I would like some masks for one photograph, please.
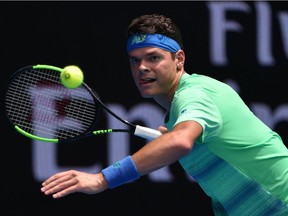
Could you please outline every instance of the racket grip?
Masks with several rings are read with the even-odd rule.
[[[147,139],[151,140],[156,138],[160,136],[161,135],[163,134],[160,131],[150,128],[138,125],[137,124],[134,132],[134,135]]]

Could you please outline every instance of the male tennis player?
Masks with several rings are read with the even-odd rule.
[[[158,129],[164,134],[149,143],[133,154],[126,157],[96,174],[91,174],[72,170],[56,174],[43,182],[42,192],[55,198],[59,198],[75,192],[94,194],[135,180],[146,174],[173,163],[178,160],[185,171],[197,181],[207,195],[211,197],[215,215],[243,216],[288,215],[288,151],[278,134],[269,128],[253,114],[235,91],[226,84],[206,76],[194,73],[190,75],[184,69],[185,58],[180,31],[170,18],[160,15],[142,15],[132,21],[128,28],[127,50],[130,60],[130,65],[135,84],[144,98],[152,98],[160,105],[168,111],[165,120],[165,126]]]

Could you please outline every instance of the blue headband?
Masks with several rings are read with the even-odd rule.
[[[161,34],[134,34],[128,39],[127,46],[127,52],[129,53],[133,50],[138,48],[151,47],[155,47],[171,52],[175,53],[181,49],[179,44],[174,40],[173,39]]]

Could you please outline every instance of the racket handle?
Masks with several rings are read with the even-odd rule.
[[[150,128],[138,125],[137,124],[134,132],[134,135],[147,139],[151,140],[156,138],[160,136],[161,135],[163,134],[160,131]]]

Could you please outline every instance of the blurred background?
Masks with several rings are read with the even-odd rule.
[[[164,111],[152,101],[142,98],[135,87],[130,73],[126,51],[126,29],[132,19],[140,15],[155,13],[163,14],[172,18],[182,31],[186,56],[186,72],[192,73],[206,74],[229,84],[238,92],[254,113],[270,127],[281,135],[284,142],[288,144],[288,31],[288,1],[183,1],[113,2],[108,1],[18,2],[0,2],[1,76],[1,85],[3,93],[7,81],[13,73],[22,67],[35,64],[48,64],[62,67],[73,64],[80,66],[85,74],[85,82],[97,91],[104,103],[116,112],[120,112],[130,121],[157,128],[162,122]],[[189,212],[193,215],[212,215],[210,200],[193,180],[187,176],[177,163],[146,176],[135,182],[95,195],[75,194],[56,200],[41,194],[40,189],[42,181],[55,172],[72,168],[91,172],[95,172],[128,154],[132,153],[145,144],[146,140],[125,135],[114,135],[94,137],[64,145],[58,145],[32,141],[19,134],[10,126],[3,111],[1,111],[2,138],[1,145],[1,206],[6,215],[28,216],[51,215],[85,215],[102,212],[128,215],[178,212],[179,215]],[[108,117],[104,115],[99,126],[105,128],[109,125]]]

